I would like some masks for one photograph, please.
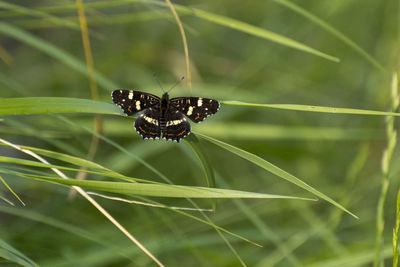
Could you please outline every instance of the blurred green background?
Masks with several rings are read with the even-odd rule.
[[[388,111],[391,106],[390,90],[392,73],[399,70],[399,2],[394,0],[300,1],[291,2],[319,18],[354,42],[356,48],[315,22],[285,5],[286,1],[224,1],[173,1],[189,9],[178,11],[187,35],[193,88],[191,93],[185,80],[170,93],[171,97],[189,95],[264,104],[297,104]],[[263,245],[259,247],[227,234],[223,235],[247,266],[368,266],[374,262],[378,200],[381,194],[382,173],[381,162],[387,143],[386,132],[387,118],[380,116],[330,114],[239,106],[222,105],[220,111],[200,125],[192,125],[193,131],[213,137],[257,155],[276,165],[339,202],[360,218],[356,219],[324,201],[313,202],[281,199],[263,200],[217,200],[215,212],[206,212],[214,224]],[[14,207],[2,201],[0,208],[0,238],[41,266],[153,266],[154,262],[123,235],[89,203],[79,195],[71,201],[68,188],[9,175],[3,175],[8,184],[27,203],[24,208],[3,185],[0,195],[15,202]],[[0,98],[27,97],[56,97],[91,98],[88,76],[74,64],[86,65],[75,1],[28,1],[0,1]],[[116,89],[133,89],[161,95],[162,91],[152,76],[155,72],[166,89],[182,76],[187,76],[181,35],[171,12],[163,1],[104,1],[84,1],[95,70],[105,78],[97,81],[100,101],[112,103],[110,93]],[[220,235],[210,226],[169,210],[96,198],[102,205],[166,266],[237,266],[242,263]],[[81,127],[95,128],[92,114],[1,116],[0,137],[14,143],[47,149],[87,159],[92,134]],[[143,141],[133,128],[133,118],[103,115],[103,135],[153,166],[178,185],[207,186],[200,163],[186,142]],[[201,142],[202,146],[214,170],[217,187],[256,192],[307,197],[312,195],[253,164],[208,142]],[[93,161],[128,176],[164,182],[134,157],[101,140]],[[383,247],[387,266],[392,263],[392,230],[395,225],[399,167],[399,154],[395,149],[390,166],[389,185],[383,217],[385,224]],[[237,29],[240,22],[273,32],[340,59],[336,62]],[[236,21],[231,28],[193,14],[195,9]],[[186,200],[175,198],[152,198],[169,206],[191,206]],[[0,147],[2,156],[33,159],[10,148]],[[5,163],[3,167],[42,173],[43,169]],[[194,200],[201,208],[212,208],[211,200]],[[99,176],[88,174],[87,179],[104,180]],[[0,264],[6,266],[17,264],[4,260]],[[131,200],[136,196],[117,195]],[[3,245],[0,257],[4,257],[6,249]],[[188,211],[192,215],[200,216],[198,212]]]

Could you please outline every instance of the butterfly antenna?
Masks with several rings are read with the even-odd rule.
[[[164,90],[162,85],[158,78],[157,73],[154,73],[153,76],[155,79],[157,83],[163,92],[165,93],[165,90]]]
[[[168,93],[169,92],[173,89],[183,80],[184,80],[184,76],[182,76],[181,79],[176,82],[167,92]]]

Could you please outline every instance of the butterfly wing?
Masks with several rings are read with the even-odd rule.
[[[163,131],[163,138],[170,140],[179,142],[180,140],[190,134],[191,130],[191,127],[189,122],[182,113],[177,110],[175,110],[168,114],[167,115],[166,123],[165,128],[161,131]]]
[[[172,105],[177,109],[188,117],[194,122],[198,123],[202,121],[209,116],[215,114],[219,109],[220,105],[218,101],[213,99],[197,97],[181,97],[177,98],[173,98],[170,100]]]
[[[143,138],[144,139],[159,139],[161,135],[161,129],[159,123],[160,111],[157,109],[151,108],[147,108],[149,109],[145,109],[143,113],[139,115],[134,124],[136,130]]]
[[[151,94],[133,90],[114,90],[111,95],[113,102],[119,106],[128,117],[144,109],[151,107],[160,103],[160,98],[156,96]]]

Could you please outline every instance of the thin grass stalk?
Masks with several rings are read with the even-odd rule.
[[[384,226],[384,211],[386,199],[390,181],[389,180],[389,175],[390,163],[394,149],[396,145],[397,132],[394,128],[394,117],[390,116],[391,117],[387,117],[386,124],[387,146],[383,154],[382,159],[382,180],[381,193],[378,202],[376,224],[376,237],[375,252],[374,267],[384,266],[382,254],[384,240],[383,236]],[[394,111],[398,109],[399,105],[398,82],[397,75],[395,72],[393,75],[391,89],[391,99],[392,103],[391,110]]]
[[[395,227],[393,230],[393,267],[397,267],[398,266],[399,250],[399,243],[398,236],[399,238],[400,220],[400,189],[397,194],[396,214],[396,222]]]
[[[91,98],[94,100],[99,100],[99,96],[97,84],[94,77],[94,64],[89,37],[86,17],[82,0],[76,0],[76,5],[78,13],[80,28],[81,29],[83,45],[86,63],[88,69],[88,73],[90,88]],[[91,143],[87,155],[88,160],[92,160],[96,154],[99,142],[99,138],[95,135],[92,135]],[[103,124],[102,119],[100,115],[96,115],[94,121],[96,133],[102,133],[103,128]],[[87,172],[80,172],[76,175],[76,179],[84,180],[87,176]],[[76,191],[72,190],[69,195],[70,198],[74,197]]]
[[[180,30],[181,35],[184,48],[185,57],[186,67],[187,82],[190,92],[192,93],[191,77],[190,66],[190,62],[188,48],[187,41],[184,29],[180,19],[175,9],[170,0],[165,0],[173,15],[177,23]]]

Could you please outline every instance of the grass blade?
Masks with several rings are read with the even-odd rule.
[[[321,19],[302,8],[294,3],[287,0],[274,0],[275,2],[284,6],[290,9],[308,19],[327,31],[342,41],[358,53],[363,57],[375,67],[382,71],[386,72],[386,69],[375,59],[359,46],[354,42],[342,33]]]
[[[279,198],[305,200],[312,200],[312,199],[290,196],[277,195],[242,191],[225,189],[201,187],[160,184],[133,183],[119,182],[97,181],[86,180],[64,179],[35,175],[27,174],[1,169],[0,172],[16,175],[22,177],[30,178],[65,185],[71,185],[89,189],[115,193],[140,195],[144,196],[165,197],[188,198],[264,198],[262,199],[271,198]]]
[[[35,114],[58,113],[69,113],[73,112],[84,113],[113,114],[122,114],[121,110],[117,106],[110,103],[85,99],[69,98],[45,97],[28,97],[24,98],[14,98],[0,99],[0,115],[18,115]]]
[[[237,155],[249,161],[270,172],[310,192],[316,196],[321,198],[327,201],[337,207],[341,209],[352,216],[358,218],[357,216],[329,197],[315,189],[309,185],[299,179],[267,161],[253,154],[233,146],[223,142],[207,136],[196,133],[201,137],[215,144],[220,147]]]
[[[347,114],[368,115],[391,116],[400,116],[400,113],[369,110],[360,109],[344,108],[329,107],[321,106],[302,105],[296,104],[266,104],[248,103],[237,101],[221,101],[222,104],[230,105],[235,106],[241,106],[258,107],[269,108],[289,110],[303,111],[312,112],[331,113],[336,114]]]

